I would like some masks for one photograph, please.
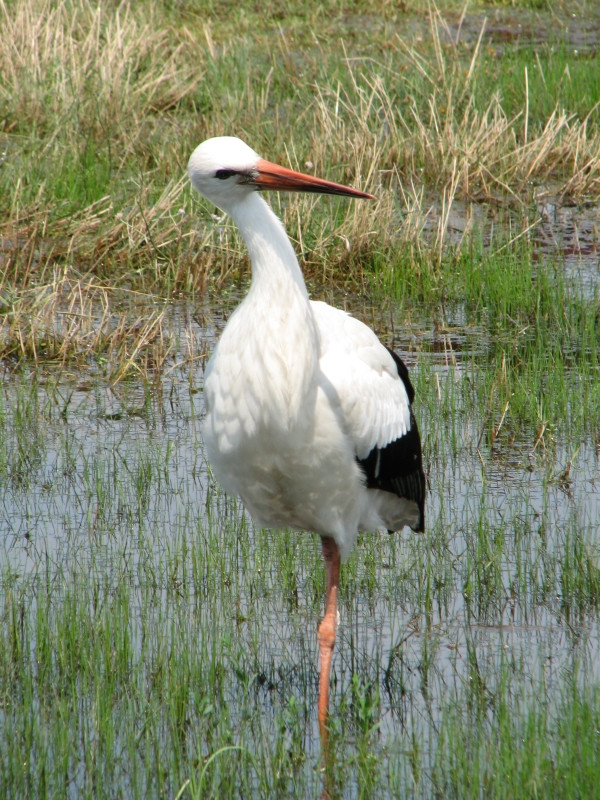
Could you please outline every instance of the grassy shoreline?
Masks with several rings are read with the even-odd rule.
[[[597,288],[586,296],[567,291],[560,277],[561,244],[539,264],[535,236],[543,221],[540,203],[595,203],[600,195],[600,90],[593,47],[579,47],[578,26],[600,30],[600,17],[585,3],[575,13],[560,5],[521,9],[415,6],[400,11],[356,5],[341,29],[342,9],[321,5],[292,8],[265,28],[249,10],[191,3],[178,13],[169,3],[105,8],[63,1],[50,5],[34,1],[2,4],[0,62],[7,77],[1,90],[3,162],[0,168],[0,357],[6,365],[18,361],[88,365],[113,383],[133,373],[149,377],[154,365],[168,364],[172,338],[165,303],[224,290],[248,269],[244,248],[231,224],[192,196],[184,174],[188,153],[207,134],[238,132],[269,157],[355,183],[377,194],[375,203],[323,202],[310,197],[272,198],[302,256],[305,272],[319,294],[330,282],[360,292],[395,296],[409,306],[451,306],[465,302],[465,314],[494,327],[505,344],[496,356],[499,366],[519,331],[537,329],[536,342],[521,336],[528,365],[552,353],[556,383],[575,360],[583,375],[593,373],[597,357]],[[597,393],[590,388],[580,417],[597,427]],[[533,425],[541,389],[523,391],[535,400],[523,413]],[[541,414],[540,425],[567,414],[564,405]],[[519,389],[497,376],[497,385],[507,400]],[[463,228],[459,239],[450,229],[455,210]]]
[[[405,244],[444,272],[447,215],[457,197],[473,202],[513,204],[524,211],[523,227],[531,224],[528,214],[533,199],[544,194],[577,202],[597,199],[600,194],[599,84],[593,68],[594,52],[578,51],[563,43],[573,19],[560,11],[526,12],[520,35],[513,12],[464,15],[419,6],[405,13],[363,13],[369,37],[354,36],[347,45],[336,34],[336,23],[323,24],[327,6],[260,28],[251,14],[237,37],[230,36],[231,19],[207,16],[204,4],[189,4],[179,16],[168,4],[99,8],[65,1],[56,2],[3,3],[0,19],[0,64],[3,71],[0,187],[3,291],[49,283],[58,267],[72,276],[164,294],[197,289],[232,272],[230,228],[214,225],[203,203],[192,200],[184,176],[188,154],[205,136],[226,132],[242,135],[268,156],[300,167],[309,160],[317,172],[358,184],[378,195],[377,203],[322,206],[307,198],[290,198],[282,210],[291,233],[311,255],[307,265],[338,261],[350,242],[355,277],[359,260]],[[430,246],[422,242],[422,223],[434,195],[441,199],[440,221]],[[546,25],[547,40],[527,46]],[[589,25],[594,9],[581,7]],[[502,43],[511,30],[513,47]]]

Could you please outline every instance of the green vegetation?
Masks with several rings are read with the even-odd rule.
[[[236,500],[224,497],[210,479],[195,440],[200,397],[191,391],[185,366],[163,393],[152,392],[149,399],[123,381],[111,395],[98,386],[70,388],[57,378],[42,386],[28,375],[5,386],[2,394],[0,470],[6,519],[1,556],[0,653],[0,781],[12,797],[177,797],[318,797],[321,785],[316,707],[317,675],[316,623],[322,612],[323,568],[315,537],[253,529]],[[334,664],[332,745],[337,758],[330,780],[331,796],[498,797],[593,796],[598,776],[598,610],[600,603],[597,521],[592,515],[597,460],[585,444],[571,477],[556,474],[565,452],[518,451],[526,466],[514,464],[515,448],[481,446],[485,465],[475,455],[483,411],[470,411],[461,404],[462,369],[433,361],[415,371],[431,482],[426,535],[364,536],[342,573],[340,641]]]
[[[225,2],[85,3],[78,0],[0,0],[0,587],[0,795],[12,798],[136,798],[319,797],[325,784],[332,798],[594,798],[600,785],[599,604],[600,297],[597,270],[600,181],[600,18],[596,4],[512,3],[485,5],[342,2],[251,5]],[[239,134],[267,158],[360,186],[378,196],[372,204],[311,197],[271,198],[301,252],[313,294],[351,308],[403,354],[411,366],[430,486],[425,535],[363,536],[342,574],[340,635],[332,685],[333,768],[321,773],[316,708],[316,626],[322,612],[323,570],[315,537],[254,529],[236,499],[223,496],[205,463],[200,433],[202,366],[217,333],[248,279],[246,254],[234,228],[189,191],[184,168],[194,147],[208,135]]]

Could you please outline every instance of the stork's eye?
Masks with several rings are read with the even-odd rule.
[[[236,174],[236,171],[231,169],[220,169],[216,171],[215,176],[217,179],[224,180],[229,178]]]

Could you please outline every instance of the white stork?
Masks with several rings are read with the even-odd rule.
[[[214,474],[228,493],[239,496],[258,525],[274,528],[288,527],[320,534],[327,572],[326,611],[318,630],[320,669],[318,716],[322,741],[327,741],[330,670],[337,625],[337,591],[340,561],[349,554],[359,531],[398,530],[407,525],[416,531],[423,531],[425,486],[419,433],[411,407],[414,394],[406,366],[396,354],[381,344],[371,329],[347,313],[322,302],[310,300],[294,250],[281,223],[257,189],[309,192],[373,199],[371,195],[269,163],[237,137],[217,137],[201,143],[192,154],[187,167],[192,184],[204,197],[231,216],[240,230],[252,260],[252,280],[248,294],[230,318],[208,364],[205,377],[206,418],[203,437]]]

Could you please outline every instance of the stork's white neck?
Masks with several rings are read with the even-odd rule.
[[[227,209],[239,229],[248,249],[252,265],[253,285],[265,282],[271,286],[273,290],[265,294],[271,295],[279,287],[280,292],[286,284],[301,292],[308,299],[305,283],[292,245],[282,224],[271,208],[257,192],[245,196],[243,200]]]
[[[319,357],[319,337],[303,277],[291,243],[280,221],[264,200],[257,194],[252,194],[227,209],[238,226],[247,246],[252,261],[252,282],[247,297],[236,310],[222,336],[219,346],[226,353],[230,348],[243,363],[238,372],[238,391],[245,397],[256,396],[257,407],[265,417],[262,424],[288,432],[309,426],[313,420],[306,413],[306,408],[315,404],[308,394],[316,392],[315,374]]]

